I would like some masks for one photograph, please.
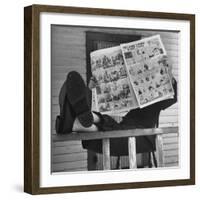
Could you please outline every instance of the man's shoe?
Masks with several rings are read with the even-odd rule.
[[[75,112],[76,116],[80,122],[84,127],[90,127],[93,123],[93,116],[90,108],[87,102],[87,97],[86,86],[80,74],[75,71],[73,71],[69,73],[67,77],[67,85],[66,83],[67,89],[67,97],[71,105],[74,112]]]
[[[60,134],[64,134],[71,133],[74,122],[76,116],[70,104],[68,99],[67,98],[67,91],[66,80],[63,84],[59,93],[59,99],[60,115],[57,116],[56,119],[55,127],[56,133]]]

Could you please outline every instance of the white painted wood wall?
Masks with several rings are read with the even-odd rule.
[[[80,73],[85,81],[86,79],[86,42],[85,31],[107,32],[106,33],[142,35],[142,37],[146,37],[157,34],[160,34],[168,55],[171,59],[173,66],[173,73],[178,83],[178,51],[179,45],[178,34],[180,33],[174,32],[150,31],[115,29],[106,29],[86,27],[78,27],[58,26],[52,25],[52,61],[51,77],[52,83],[51,87],[52,89],[52,107],[51,126],[52,134],[55,134],[55,121],[56,117],[59,113],[58,97],[60,89],[67,75],[70,71],[74,70]],[[73,142],[56,142],[52,144],[52,171],[64,171],[87,170],[87,150],[82,149],[81,142],[75,141]],[[166,166],[173,166],[178,165],[178,139],[177,132],[166,136],[164,136],[164,161]],[[159,127],[172,126],[178,126],[178,102],[164,111],[161,111]]]

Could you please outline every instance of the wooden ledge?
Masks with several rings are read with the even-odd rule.
[[[52,137],[53,141],[57,142],[60,141],[80,140],[92,140],[96,139],[115,138],[129,137],[144,136],[156,135],[174,133],[178,133],[178,127],[164,127],[162,128],[158,128],[140,129],[120,130],[109,131],[103,132],[102,131],[98,132],[89,132],[79,133],[75,132],[68,134],[53,134]]]

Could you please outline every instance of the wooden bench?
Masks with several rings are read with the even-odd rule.
[[[57,135],[52,135],[52,138],[54,142],[64,141],[81,140],[87,140],[102,139],[102,143],[103,147],[102,146],[103,154],[103,168],[104,170],[108,170],[111,168],[110,163],[110,138],[117,138],[128,137],[128,141],[129,163],[129,169],[133,169],[137,168],[136,151],[136,136],[146,136],[155,135],[156,137],[156,154],[158,167],[162,167],[164,166],[163,155],[163,141],[162,136],[163,134],[178,133],[178,127],[167,127],[163,128],[158,128],[142,129],[120,130],[116,131],[98,132],[78,133],[74,133],[62,135],[56,134]]]

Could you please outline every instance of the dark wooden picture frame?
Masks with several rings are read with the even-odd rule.
[[[25,7],[24,12],[24,191],[31,194],[38,194],[57,193],[72,192],[95,191],[101,190],[124,189],[136,188],[169,186],[184,185],[190,185],[195,184],[195,16],[191,14],[185,14],[138,11],[117,10],[105,9],[88,8],[70,7],[56,6],[40,5],[34,5]],[[187,20],[190,24],[190,179],[172,180],[153,181],[143,182],[120,183],[104,184],[90,185],[47,187],[41,187],[40,184],[40,112],[40,103],[39,99],[40,93],[40,46],[40,12],[54,13],[58,13],[62,14],[67,13],[72,14],[110,16],[135,17],[159,19],[180,20]],[[89,77],[92,75],[90,70],[87,75]]]

